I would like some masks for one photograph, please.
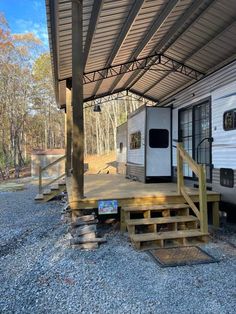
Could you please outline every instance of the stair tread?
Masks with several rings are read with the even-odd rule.
[[[51,189],[48,189],[43,191],[43,195],[49,195],[53,192],[52,191]]]
[[[179,222],[187,222],[198,221],[198,218],[194,216],[190,215],[188,216],[182,216],[164,217],[151,218],[133,219],[127,219],[126,222],[127,225],[141,225],[152,224],[156,224],[160,223],[161,224]]]
[[[170,231],[154,233],[135,234],[131,234],[130,237],[134,242],[150,241],[154,240],[173,239],[179,238],[192,237],[203,236],[208,235],[208,233],[204,233],[199,230],[200,229],[197,229],[193,230],[188,230],[174,231]]]
[[[35,200],[43,200],[44,196],[43,198],[43,194],[37,194],[35,198]]]
[[[55,186],[51,186],[51,190],[59,190],[59,188],[60,190],[59,185],[53,185]]]
[[[150,210],[157,210],[174,209],[182,209],[189,208],[189,205],[187,204],[165,204],[161,205],[145,205],[137,206],[123,207],[123,210],[126,212],[134,212]]]

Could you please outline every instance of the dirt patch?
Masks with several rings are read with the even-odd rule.
[[[115,174],[116,172],[116,156],[115,152],[111,152],[111,153],[103,155],[88,155],[85,159],[85,163],[89,164],[88,165],[88,171],[85,173],[90,174]]]

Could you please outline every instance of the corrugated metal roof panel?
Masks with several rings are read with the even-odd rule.
[[[143,57],[150,55],[156,47],[169,57],[205,73],[217,68],[217,65],[228,59],[232,59],[236,51],[236,0],[230,0],[225,1],[219,0],[142,0],[104,0],[92,39],[85,70],[87,72],[99,70],[111,65],[127,62],[132,56]],[[56,1],[46,0],[49,40],[56,90],[58,90],[57,79],[71,78],[72,50],[72,0],[60,0]],[[113,90],[125,89],[129,86],[141,94],[146,92],[148,96],[158,99],[164,98],[182,85],[186,84],[190,79],[178,73],[172,73],[166,76],[166,72],[142,71],[138,70],[139,75],[135,76],[132,72],[120,76],[121,81],[113,77],[100,82],[89,83],[84,86],[84,94],[86,98],[102,94],[108,94]],[[96,0],[83,0],[83,46],[86,41],[91,20],[92,12]],[[162,13],[163,16],[153,34],[142,47],[143,40]],[[163,13],[167,7],[171,9],[167,15]],[[132,87],[131,77],[136,82]],[[159,66],[159,70],[164,70],[164,66]],[[130,17],[132,12],[135,12],[135,16]],[[119,39],[120,46],[115,45]],[[121,33],[125,27],[126,33]]]

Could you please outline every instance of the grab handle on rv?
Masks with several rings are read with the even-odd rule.
[[[214,139],[213,137],[206,137],[202,139],[197,146],[197,162],[199,165],[199,149],[201,145],[204,141],[208,140],[209,143],[211,143],[215,140]]]

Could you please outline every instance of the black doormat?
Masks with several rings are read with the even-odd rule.
[[[203,264],[217,262],[217,260],[213,257],[204,251],[200,248],[196,246],[186,246],[188,247],[183,247],[163,248],[149,251],[150,254],[161,267],[168,267],[181,266],[190,265]]]

